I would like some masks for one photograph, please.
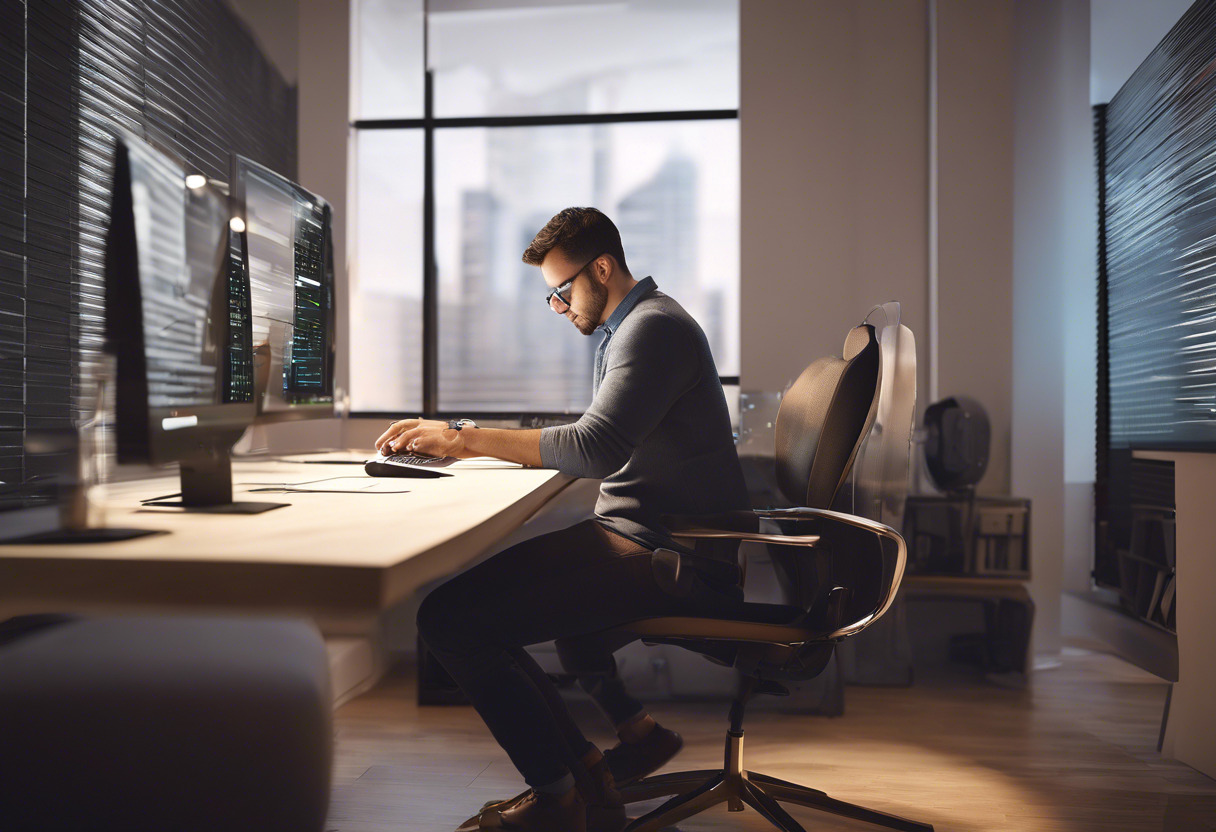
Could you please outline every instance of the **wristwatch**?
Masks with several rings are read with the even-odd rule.
[[[478,427],[474,421],[469,419],[453,419],[448,421],[448,428],[459,431],[466,427],[478,428]]]

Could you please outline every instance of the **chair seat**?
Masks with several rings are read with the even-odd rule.
[[[743,641],[782,645],[800,644],[821,638],[824,633],[791,623],[804,617],[804,611],[797,606],[748,602],[741,602],[730,607],[728,616],[714,617],[661,617],[644,619],[620,625],[616,630],[630,633],[643,640],[664,639],[697,639]]]

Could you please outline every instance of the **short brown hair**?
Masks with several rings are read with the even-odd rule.
[[[523,254],[523,262],[538,267],[551,250],[556,249],[569,260],[582,261],[607,253],[616,259],[621,269],[628,273],[619,231],[615,225],[605,214],[593,207],[569,207],[556,214],[536,235]]]

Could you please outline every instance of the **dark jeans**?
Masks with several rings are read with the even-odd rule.
[[[676,615],[713,616],[726,602],[724,596],[708,590],[683,599],[667,594],[654,580],[649,549],[613,533],[591,520],[515,545],[437,588],[424,600],[418,615],[419,632],[430,650],[460,686],[530,787],[541,787],[562,780],[591,745],[570,716],[557,690],[523,647],[557,639],[582,662],[600,667],[583,667],[581,671],[604,670],[603,652],[623,645],[579,639],[636,619]],[[626,700],[606,699],[606,708],[629,710],[622,722],[641,708],[620,689]]]
[[[632,639],[603,633],[594,633],[589,635],[557,639],[555,644],[563,669],[577,677],[580,687],[591,696],[618,731],[625,724],[645,713],[645,706],[629,694],[620,678],[613,654]]]

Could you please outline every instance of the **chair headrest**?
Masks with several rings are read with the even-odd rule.
[[[786,498],[795,504],[815,508],[829,508],[837,492],[847,477],[857,453],[873,422],[880,380],[880,350],[874,326],[863,324],[849,331],[845,341],[842,358],[829,357],[818,359],[805,369],[783,397],[775,426],[777,482]]]

